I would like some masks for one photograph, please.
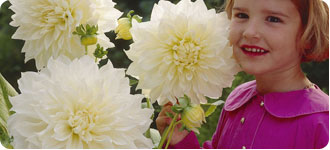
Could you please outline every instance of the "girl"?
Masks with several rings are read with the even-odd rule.
[[[302,71],[300,65],[302,61],[321,61],[327,59],[329,51],[328,42],[328,8],[325,3],[320,0],[228,0],[226,8],[228,16],[231,21],[229,38],[232,43],[235,57],[244,71],[255,76],[256,80],[244,84],[236,88],[228,97],[222,111],[216,131],[211,141],[205,142],[203,147],[208,148],[273,148],[322,148],[327,145],[329,136],[329,97],[310,81],[306,77]],[[170,148],[200,148],[195,133],[180,132],[176,130],[170,144]],[[168,124],[170,119],[165,115],[165,111],[170,111],[170,104],[163,108],[156,122],[161,133]]]

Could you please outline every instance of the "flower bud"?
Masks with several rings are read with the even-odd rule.
[[[128,40],[132,39],[132,36],[130,32],[129,31],[131,27],[131,19],[129,18],[120,18],[118,21],[118,25],[116,29],[115,28],[115,33],[117,33],[117,35],[116,39],[121,39]]]
[[[91,45],[93,45],[97,43],[97,37],[94,35],[83,35],[81,38],[81,44],[86,46]]]
[[[203,122],[206,122],[205,118],[205,114],[203,108],[199,105],[194,104],[185,108],[182,114],[182,118],[181,119],[185,126],[189,129],[199,134],[197,127],[199,128]]]

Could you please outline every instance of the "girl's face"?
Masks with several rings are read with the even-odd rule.
[[[230,40],[233,45],[234,50],[234,54],[244,71],[250,74],[256,75],[269,75],[283,72],[297,66],[300,67],[301,55],[297,47],[301,31],[301,21],[299,13],[294,4],[289,0],[235,0],[232,10],[232,16],[230,28]]]

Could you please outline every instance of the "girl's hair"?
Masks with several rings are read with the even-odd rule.
[[[329,58],[329,9],[327,5],[324,1],[320,0],[291,0],[294,4],[298,10],[301,18],[302,23],[303,31],[300,41],[299,47],[301,47],[303,56],[302,61],[321,61],[325,60]],[[231,19],[234,0],[227,0],[225,9],[227,13],[229,19]]]

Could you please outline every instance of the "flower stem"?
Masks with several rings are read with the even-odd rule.
[[[147,108],[150,108],[151,110],[152,106],[152,105],[150,101],[150,98],[146,98],[147,104]],[[153,113],[150,119],[153,120],[154,116],[154,115]]]
[[[162,134],[161,140],[158,146],[158,149],[162,149],[162,147],[169,133],[173,127],[173,126],[175,123],[177,119],[178,115],[177,113],[176,113],[171,122],[169,126],[169,127],[166,128],[163,135]]]
[[[151,133],[150,129],[150,125],[148,129],[149,130],[147,130],[145,135],[146,135],[147,138],[151,138],[151,134],[150,131]],[[149,98],[146,98],[147,102],[147,108],[151,109],[150,100]],[[153,120],[154,116],[154,115],[153,113],[150,119]]]
[[[88,52],[88,48],[86,44],[85,46],[85,54],[86,56]]]
[[[150,99],[148,98],[146,98],[147,102],[147,107],[150,108],[151,108],[151,106]]]
[[[166,149],[167,149],[169,145],[173,135],[175,127],[180,123],[181,123],[181,119],[180,121],[174,123],[174,124],[170,132],[170,134],[167,141],[165,148]]]

